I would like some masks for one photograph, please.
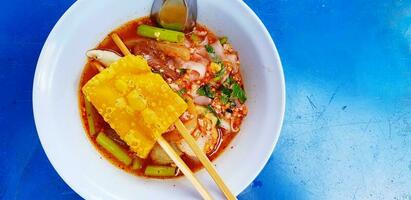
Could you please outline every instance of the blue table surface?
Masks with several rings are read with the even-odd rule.
[[[411,1],[361,0],[352,1],[329,0],[292,1],[288,0],[245,0],[263,21],[274,39],[282,59],[287,84],[287,103],[285,121],[278,144],[266,167],[251,185],[239,195],[239,199],[378,199],[411,200]],[[32,114],[32,83],[37,59],[46,37],[59,18],[75,0],[15,0],[3,2],[0,11],[0,82],[1,86],[0,125],[2,129],[0,137],[0,199],[81,199],[58,175],[48,160],[39,142]]]

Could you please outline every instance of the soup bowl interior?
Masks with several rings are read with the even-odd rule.
[[[128,21],[148,15],[152,1],[116,0],[79,0],[71,7],[58,22],[45,43],[38,62],[33,87],[33,108],[37,130],[44,149],[53,166],[66,183],[84,198],[119,199],[160,199],[172,197],[178,199],[192,199],[199,196],[189,182],[184,178],[161,180],[143,178],[131,175],[112,165],[99,154],[88,139],[83,127],[79,110],[78,97],[80,76],[86,61],[85,51],[93,48],[110,32]],[[277,51],[266,29],[258,18],[242,1],[198,0],[199,8],[198,21],[218,34],[227,36],[239,54],[242,64],[241,69],[248,98],[249,113],[242,124],[240,133],[236,136],[226,151],[213,162],[227,184],[235,194],[239,194],[258,174],[264,166],[272,152],[279,136],[284,114],[285,96],[283,72]],[[222,197],[215,185],[203,169],[196,174],[215,197]]]

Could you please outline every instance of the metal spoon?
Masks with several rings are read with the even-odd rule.
[[[156,21],[160,25],[165,28],[170,29],[181,31],[187,31],[191,30],[195,26],[197,18],[197,0],[154,0],[151,11],[151,15],[152,19]]]

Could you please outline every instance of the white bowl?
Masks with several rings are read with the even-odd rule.
[[[111,31],[129,20],[148,15],[152,1],[148,0],[81,0],[76,2],[61,18],[53,29],[43,47],[37,66],[33,87],[33,108],[37,131],[43,147],[50,161],[64,181],[80,195],[87,199],[171,199],[191,199],[200,197],[190,183],[184,178],[165,180],[146,179],[129,174],[112,165],[97,152],[87,137],[80,118],[78,103],[78,93],[79,79],[86,60],[85,52],[93,48]],[[235,49],[239,51],[248,99],[249,113],[242,126],[242,130],[233,141],[230,148],[214,161],[219,172],[227,184],[236,195],[246,188],[264,167],[272,152],[279,136],[285,110],[285,86],[282,68],[278,53],[268,32],[257,16],[246,4],[239,0],[198,0],[199,8],[199,21],[219,34],[228,36]],[[214,197],[223,198],[218,189],[205,171],[201,170],[197,175],[202,183],[211,191]]]

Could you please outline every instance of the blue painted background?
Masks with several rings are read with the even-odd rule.
[[[259,176],[238,198],[243,199],[378,199],[411,200],[411,0],[396,1],[392,0],[357,0],[353,1],[337,0],[245,0],[248,5],[261,17],[275,41],[283,62],[287,87],[287,107],[285,121],[280,140],[268,164]],[[79,199],[80,197],[67,186],[50,165],[38,140],[32,115],[31,97],[33,76],[37,59],[45,39],[57,20],[74,1],[70,0],[14,0],[2,2],[0,10],[0,82],[1,86],[0,125],[2,129],[0,137],[0,199]]]

